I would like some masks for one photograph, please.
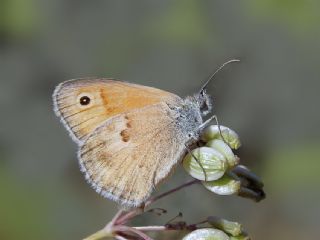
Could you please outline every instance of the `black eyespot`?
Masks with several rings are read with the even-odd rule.
[[[84,106],[89,104],[91,100],[88,96],[82,96],[80,99],[80,104]]]

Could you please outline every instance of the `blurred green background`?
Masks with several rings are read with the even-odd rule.
[[[227,67],[211,82],[209,91],[215,99],[214,109],[222,125],[227,125],[240,134],[243,145],[239,154],[243,162],[264,179],[267,199],[258,204],[238,197],[223,197],[212,194],[199,186],[194,186],[158,202],[157,206],[167,209],[169,213],[161,217],[148,214],[136,220],[135,224],[163,224],[181,211],[188,222],[196,222],[208,215],[216,215],[241,222],[254,239],[315,239],[319,238],[320,196],[320,149],[319,112],[320,1],[277,0],[163,1],[145,1],[23,0],[1,0],[0,5],[0,168],[0,239],[81,239],[101,228],[117,210],[116,204],[99,196],[89,186],[80,172],[76,157],[76,146],[53,113],[51,95],[55,85],[67,79],[91,76],[110,77],[164,89],[182,96],[194,93],[212,72],[222,63],[232,58],[239,58],[242,62]],[[174,176],[158,190],[162,191],[190,179],[180,168]]]

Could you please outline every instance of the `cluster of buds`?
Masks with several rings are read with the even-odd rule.
[[[263,190],[263,184],[260,178],[246,167],[239,164],[241,159],[232,152],[241,146],[238,134],[229,128],[224,126],[215,125],[211,125],[203,131],[201,138],[205,145],[192,150],[183,160],[183,165],[186,171],[194,178],[200,180],[203,186],[210,191],[219,195],[236,195],[254,200],[258,202],[265,198],[265,194]],[[240,224],[221,219],[210,217],[207,222],[214,228],[198,229],[187,235],[184,240],[200,239],[217,239],[221,240],[250,239],[241,229]]]

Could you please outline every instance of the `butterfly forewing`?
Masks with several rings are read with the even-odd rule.
[[[146,106],[163,102],[174,102],[180,99],[178,96],[165,91],[149,87],[107,79],[80,79],[67,81],[57,86],[53,95],[55,112],[61,119],[65,126],[69,131],[71,135],[76,142],[81,142],[101,124],[108,119],[119,114]]]

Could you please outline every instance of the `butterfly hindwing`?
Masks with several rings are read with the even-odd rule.
[[[91,134],[87,138],[80,147],[78,155],[82,170],[85,172],[87,179],[97,192],[104,196],[128,206],[138,206],[146,200],[150,195],[154,187],[170,173],[176,163],[179,161],[185,150],[183,143],[184,139],[176,125],[175,112],[169,108],[167,104],[163,103],[148,106],[121,114],[108,119]]]

